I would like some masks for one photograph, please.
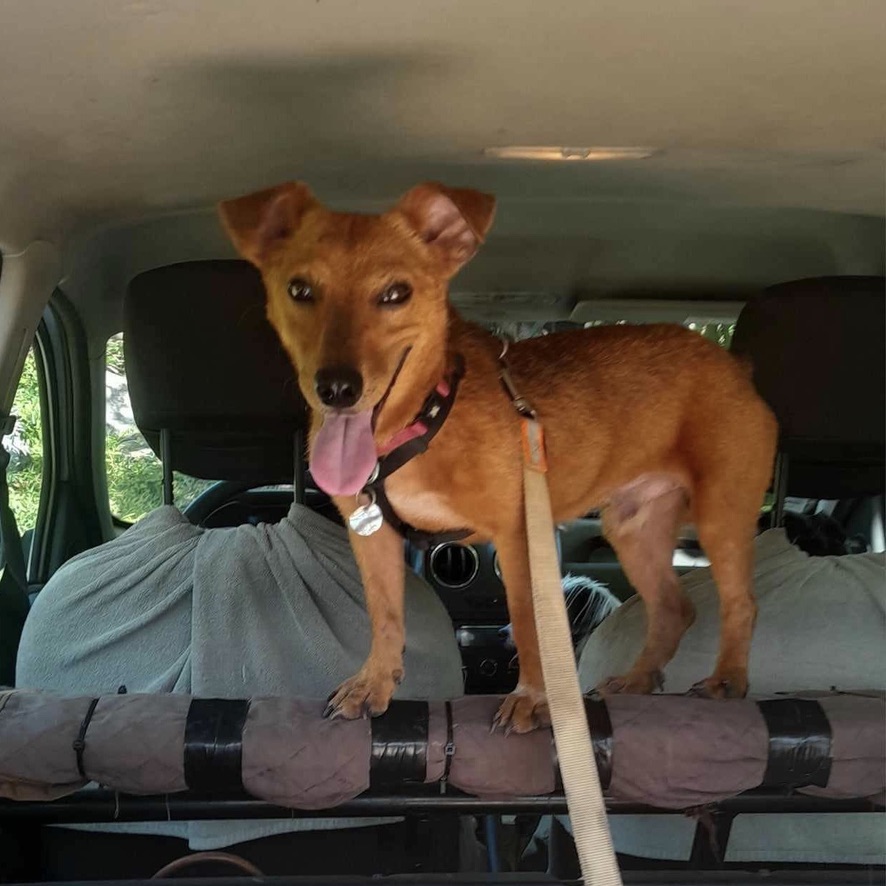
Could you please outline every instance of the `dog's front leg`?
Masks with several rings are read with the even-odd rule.
[[[342,684],[330,699],[324,716],[351,719],[380,715],[386,711],[396,687],[403,679],[405,561],[402,537],[386,523],[371,536],[364,537],[350,532],[350,542],[360,570],[371,628],[371,645],[369,655],[358,673]],[[353,498],[335,501],[344,514],[353,509]]]
[[[523,733],[551,723],[546,699],[534,618],[526,528],[522,523],[518,526],[493,538],[498,556],[519,663],[519,678],[517,687],[504,701],[495,718],[495,724],[507,731]]]

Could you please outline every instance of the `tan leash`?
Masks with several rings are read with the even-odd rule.
[[[516,391],[504,361],[507,345],[500,357],[502,381],[521,417],[524,469],[524,500],[534,614],[544,681],[558,759],[583,879],[586,886],[621,886],[622,881],[610,834],[605,803],[597,769],[573,652],[571,632],[563,592],[547,478],[547,463],[543,430],[529,404]]]

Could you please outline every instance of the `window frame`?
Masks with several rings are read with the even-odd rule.
[[[27,571],[29,587],[37,592],[61,565],[73,556],[104,541],[93,489],[94,460],[91,442],[91,391],[86,337],[78,315],[61,290],[55,289],[48,303],[38,326],[35,342],[41,388],[41,406],[43,429],[43,475],[40,504],[29,553]]]
[[[39,582],[36,552],[37,527],[45,521],[50,497],[51,456],[48,441],[50,431],[49,426],[49,404],[46,373],[47,352],[46,347],[47,330],[44,316],[39,322],[32,341],[25,353],[33,357],[37,382],[38,403],[41,445],[41,466],[37,510],[33,526],[22,526],[21,517],[10,500],[10,507],[15,518],[20,537],[24,539],[25,534],[31,531],[31,538],[27,549],[23,550],[25,571],[25,580],[29,587]],[[24,372],[18,378],[10,414],[16,420],[9,430],[13,433],[20,418],[14,405],[21,388]],[[7,468],[7,484],[11,480],[15,473]]]

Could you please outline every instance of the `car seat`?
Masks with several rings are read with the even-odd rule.
[[[233,503],[237,496],[252,488],[294,484],[296,500],[304,501],[306,409],[291,364],[265,316],[265,292],[259,273],[243,261],[193,261],[147,271],[132,279],[124,300],[124,343],[128,383],[134,418],[148,443],[163,463],[164,503],[174,502],[173,471],[219,482],[184,511],[195,522],[213,526],[232,525],[274,512],[267,498],[280,500],[281,492],[269,492],[250,509]],[[287,505],[285,501],[276,510],[281,517]]]
[[[870,276],[811,278],[777,285],[749,300],[737,321],[731,351],[750,360],[755,385],[778,419],[780,430],[774,485],[773,525],[782,525],[785,501],[788,496],[834,500],[884,494],[884,448],[886,444],[886,384],[884,380],[886,305],[885,278]]]

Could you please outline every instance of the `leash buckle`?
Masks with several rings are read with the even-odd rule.
[[[513,404],[518,413],[526,419],[534,421],[536,418],[536,413],[527,400],[522,397],[518,397],[513,400]]]
[[[537,419],[537,414],[529,402],[517,389],[510,374],[506,356],[510,343],[504,339],[502,351],[499,356],[499,377],[515,409],[524,419],[533,420]]]

